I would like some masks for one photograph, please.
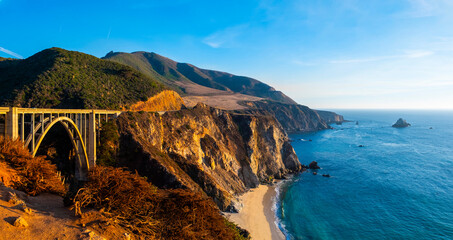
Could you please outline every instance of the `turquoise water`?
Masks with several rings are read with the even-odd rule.
[[[453,239],[453,112],[429,111],[336,111],[349,120],[359,121],[359,126],[354,122],[332,125],[336,129],[306,134],[290,135],[293,146],[302,163],[307,165],[314,159],[322,169],[318,170],[318,175],[313,175],[311,170],[299,175],[281,187],[280,202],[277,213],[289,239]],[[397,129],[390,127],[401,116],[413,125],[403,129]],[[322,177],[321,174],[331,174],[330,178]]]

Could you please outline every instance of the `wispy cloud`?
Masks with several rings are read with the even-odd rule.
[[[450,14],[453,6],[453,2],[450,0],[434,0],[436,1],[430,0],[406,0],[409,4],[408,10],[401,13],[400,16],[410,18],[419,18],[435,16],[441,14]]]
[[[432,55],[435,53],[433,51],[421,50],[417,50],[415,51],[406,51],[406,53],[405,55],[401,55],[400,58],[419,58]]]
[[[381,56],[365,58],[342,59],[329,61],[329,63],[334,64],[340,64],[359,63],[372,62],[379,61],[395,59],[410,59],[419,58],[432,55],[435,52],[423,50],[417,50],[415,51],[406,51],[405,54],[397,55]]]
[[[203,42],[213,48],[216,48],[223,47],[228,43],[234,42],[239,36],[245,32],[249,25],[247,24],[236,25],[238,26],[229,27],[227,28],[216,32],[208,36],[203,39]]]
[[[345,59],[333,60],[329,61],[329,63],[336,64],[342,64],[357,63],[361,63],[378,61],[395,58],[393,57],[395,56],[380,56],[382,57],[365,58],[361,58]]]
[[[296,65],[303,66],[313,66],[317,65],[316,63],[312,62],[302,61],[298,60],[294,60],[292,61],[291,62],[291,63]]]
[[[16,53],[2,47],[0,47],[0,51],[5,53],[11,56],[13,56],[20,59],[22,59],[24,58],[20,55]]]
[[[409,0],[409,1],[411,8],[407,13],[406,11],[406,15],[412,17],[426,17],[434,15],[436,12],[437,7],[437,3],[435,1],[419,0]]]
[[[107,41],[110,37],[111,31],[112,31],[112,27],[110,27],[107,35]]]

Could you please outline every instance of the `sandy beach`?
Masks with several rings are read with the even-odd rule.
[[[229,219],[250,232],[252,239],[267,240],[284,240],[285,236],[276,225],[276,217],[272,209],[273,203],[273,198],[276,194],[275,189],[276,186],[261,185],[257,188],[253,189],[252,190],[240,197],[244,206],[242,210],[238,213],[227,214]]]

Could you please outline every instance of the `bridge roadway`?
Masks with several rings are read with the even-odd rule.
[[[70,138],[73,146],[75,150],[77,159],[76,164],[76,177],[80,180],[84,180],[90,167],[96,166],[96,146],[100,136],[100,129],[102,122],[106,122],[119,116],[123,112],[111,110],[77,109],[52,109],[30,108],[0,107],[0,135],[7,136],[13,139],[21,139],[25,147],[29,149],[33,156],[35,156],[44,138],[49,131],[55,124],[59,123],[64,127]]]

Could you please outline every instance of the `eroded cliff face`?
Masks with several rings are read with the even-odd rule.
[[[345,121],[342,115],[337,114],[333,112],[320,110],[316,110],[316,111],[322,119],[323,118],[328,124],[335,123],[341,123]]]
[[[256,114],[268,114],[274,116],[280,123],[285,131],[292,133],[299,132],[306,132],[322,130],[331,128],[325,120],[315,111],[306,106],[295,104],[287,104],[264,100],[265,101],[245,102],[242,103],[250,108],[244,112],[248,112]]]
[[[209,107],[203,104],[199,104],[192,109],[183,109],[178,111],[168,112],[163,115],[145,112],[130,112],[121,114],[117,122],[120,135],[119,157],[121,164],[138,171],[156,185],[160,187],[176,187],[189,188],[196,191],[202,191],[214,199],[220,209],[226,210],[236,194],[240,194],[272,178],[281,178],[288,173],[300,171],[301,166],[285,132],[276,119],[270,116],[261,115],[237,114]]]

